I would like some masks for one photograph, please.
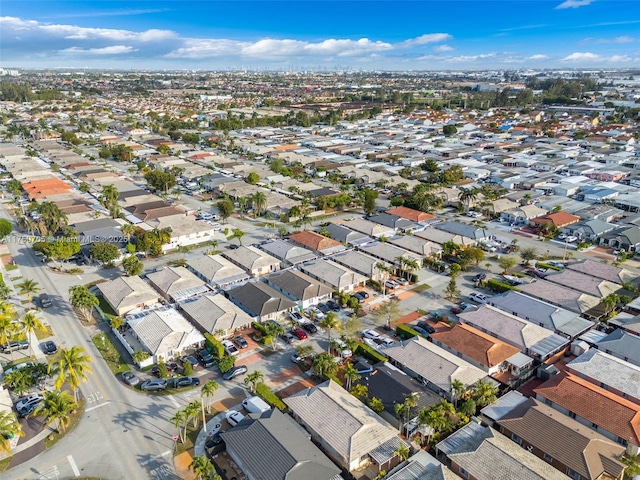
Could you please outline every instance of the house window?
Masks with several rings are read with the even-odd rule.
[[[594,423],[592,423],[591,426],[592,429],[596,430],[598,429],[598,425]]]
[[[522,445],[522,438],[517,435],[514,433],[512,433],[511,438],[513,441],[519,445]]]
[[[617,437],[616,442],[621,445],[626,446],[628,442],[624,438],[620,437]]]
[[[606,390],[608,389],[608,387],[605,383],[601,382],[600,385],[600,387]]]
[[[574,419],[576,418],[576,414],[573,412],[569,412],[568,415],[570,418]]]
[[[467,472],[464,468],[460,467],[459,468],[459,472],[460,476],[466,479],[469,479],[469,472]]]
[[[581,480],[581,475],[578,473],[569,468],[567,468],[566,474],[571,478],[575,480]]]
[[[545,397],[544,402],[545,404],[549,406],[553,405],[552,404],[551,400],[546,398]]]
[[[553,457],[545,453],[543,454],[543,458],[546,462],[551,463],[553,462]]]

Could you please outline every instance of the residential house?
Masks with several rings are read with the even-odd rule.
[[[569,340],[544,328],[498,309],[489,305],[482,305],[478,308],[466,310],[458,315],[460,320],[494,337],[518,348],[523,353],[541,362],[545,362],[566,349],[569,344]]]
[[[604,235],[600,239],[600,244],[616,249],[625,251],[626,252],[633,252],[640,248],[640,227],[636,226],[631,226],[627,228],[621,228],[619,229]]]
[[[631,363],[640,367],[640,336],[632,334],[620,329],[616,329],[598,342],[596,346],[599,350]]]
[[[435,215],[406,207],[400,206],[386,211],[386,213],[400,217],[404,218],[412,222],[419,223],[426,223],[431,222],[437,219]]]
[[[626,452],[624,447],[588,428],[571,418],[561,415],[550,407],[541,403],[534,398],[530,398],[497,421],[497,427],[500,432],[528,451],[573,479],[596,480],[613,479],[622,480],[626,466],[619,459]]]
[[[199,258],[198,261],[190,262],[187,267],[196,275],[212,287],[225,288],[234,284],[243,282],[251,278],[249,274],[243,269],[232,263],[221,255],[217,254],[213,255],[206,254]]]
[[[389,237],[395,235],[397,229],[357,217],[346,220],[340,221],[340,225],[362,233],[372,238]]]
[[[519,285],[516,289],[525,294],[537,298],[546,302],[588,317],[594,318],[599,316],[603,313],[598,311],[596,307],[600,304],[600,298],[563,286],[544,280],[538,280],[532,283]]]
[[[263,282],[257,281],[253,282],[248,282],[240,286],[227,290],[226,294],[230,299],[251,316],[261,322],[268,320],[275,320],[279,317],[291,311],[296,307],[296,303],[291,300]]]
[[[268,284],[297,302],[299,307],[303,309],[316,304],[330,299],[333,289],[326,285],[297,270],[289,269],[268,276],[264,279]]]
[[[486,427],[474,422],[469,423],[436,445],[439,459],[455,473],[461,477],[468,480],[522,479],[533,480],[568,480],[570,478],[495,430],[490,427]]]
[[[489,239],[491,235],[489,231],[484,229],[484,228],[469,224],[455,221],[447,221],[435,225],[434,228],[454,235],[457,235],[468,238],[475,242],[481,242]]]
[[[390,274],[384,269],[388,269],[390,273],[393,269],[393,265],[356,250],[349,250],[343,253],[331,256],[332,261],[350,269],[359,274],[379,282],[384,279],[388,279]],[[382,270],[379,266],[385,267]]]
[[[511,290],[499,295],[494,296],[489,299],[489,304],[517,317],[523,318],[546,329],[550,330],[567,337],[573,340],[582,334],[595,326],[594,322],[581,317],[576,313],[542,301],[513,290]]]
[[[150,362],[157,363],[161,358],[165,360],[176,358],[186,351],[201,346],[205,340],[203,335],[176,310],[168,307],[146,310],[132,315],[128,315],[125,319],[130,331],[146,352],[150,354]]]
[[[136,203],[132,206],[124,208],[127,212],[141,221],[146,222],[157,219],[161,217],[177,215],[184,215],[184,211],[176,207],[171,205],[163,200],[158,199],[158,200],[145,203]]]
[[[597,219],[591,219],[593,220],[584,221],[564,227],[560,231],[565,234],[575,236],[581,241],[598,242],[600,237],[613,231],[618,227],[616,225]]]
[[[601,387],[614,394],[618,395],[640,405],[640,367],[597,349],[590,349],[570,362],[566,366],[566,370],[571,373],[596,385]]]
[[[581,221],[581,218],[564,211],[559,211],[557,212],[551,213],[534,218],[529,220],[529,225],[533,227],[540,228],[549,223],[559,229],[578,222]]]
[[[391,237],[387,242],[396,246],[420,256],[421,257],[428,257],[432,258],[436,257],[440,257],[442,250],[441,245],[435,243],[415,235],[402,235]]]
[[[486,372],[468,362],[420,337],[416,337],[403,342],[394,344],[384,348],[383,353],[389,357],[391,363],[419,381],[440,395],[451,399],[453,394],[450,384],[455,380],[460,380],[466,388],[487,377]]]
[[[373,239],[367,235],[338,224],[331,223],[325,227],[324,227],[332,239],[341,243],[354,246],[373,241]]]
[[[514,225],[527,225],[531,219],[545,215],[548,211],[535,205],[523,205],[500,213],[501,221],[508,222]]]
[[[539,401],[572,418],[610,439],[628,448],[629,453],[636,455],[640,452],[640,405],[636,404],[590,382],[569,373],[561,372],[534,389],[536,397]]]
[[[405,218],[383,212],[379,214],[367,217],[367,220],[390,228],[402,232],[407,232],[424,228],[415,222],[410,221]]]
[[[187,319],[199,329],[203,333],[207,332],[219,336],[223,338],[231,336],[235,331],[249,328],[253,319],[244,311],[224,296],[220,294],[206,294],[195,298],[191,298],[179,303],[178,307]]]
[[[183,266],[171,267],[173,266],[167,266],[146,275],[149,282],[165,299],[171,302],[177,302],[193,296],[197,296],[210,291],[205,282]]]
[[[583,273],[615,283],[619,284],[636,279],[637,275],[633,274],[628,270],[614,265],[608,264],[598,261],[588,259],[584,259],[567,264],[567,269]]]
[[[453,242],[458,245],[466,246],[475,244],[475,241],[471,238],[446,232],[430,227],[422,231],[416,232],[414,236],[424,239],[440,246],[447,242]]]
[[[372,462],[381,468],[394,457],[393,451],[404,443],[398,436],[397,429],[388,423],[357,398],[352,395],[335,382],[330,380],[322,384],[302,391],[284,399],[285,404],[290,408],[295,419],[311,434],[312,440],[322,448],[328,456],[342,468],[351,472]]]
[[[159,294],[150,286],[139,277],[135,276],[130,277],[123,276],[95,285],[101,294],[117,315],[122,316],[137,308],[148,307],[159,303]]]
[[[198,221],[192,216],[188,216],[183,213],[178,214],[166,215],[153,219],[146,220],[147,226],[160,230],[167,229],[171,229],[170,238],[168,243],[162,246],[163,252],[175,250],[181,247],[197,245],[208,244],[215,239],[216,228],[207,222]]]
[[[384,480],[459,480],[459,477],[427,452],[423,450],[420,450],[407,460],[390,471],[384,478]]]
[[[315,446],[310,439],[309,434],[289,416],[275,408],[261,414],[250,414],[238,425],[222,433],[221,437],[225,443],[226,451],[249,480],[337,480],[341,478],[340,469]]]
[[[405,259],[411,261],[415,261],[420,267],[422,262],[422,256],[408,251],[404,249],[391,244],[387,242],[375,242],[368,244],[359,246],[358,249],[367,254],[384,262],[387,262],[401,268],[400,259]],[[413,270],[412,273],[417,274],[417,270]]]
[[[575,290],[601,299],[621,289],[621,285],[570,269],[565,268],[561,272],[547,273],[545,280],[559,285],[563,285]]]
[[[293,244],[285,240],[275,239],[265,243],[261,244],[259,248],[273,257],[278,259],[286,265],[298,265],[305,262],[314,260],[319,257],[315,252]]]
[[[281,268],[281,262],[277,259],[253,246],[241,246],[234,250],[225,250],[222,254],[227,260],[240,267],[254,277],[259,277],[278,270]]]
[[[300,266],[301,270],[308,275],[324,283],[333,289],[339,291],[351,292],[364,285],[367,279],[367,277],[358,273],[331,260],[324,259],[306,263]]]
[[[330,255],[345,250],[345,247],[340,242],[324,236],[312,231],[306,231],[296,232],[288,237],[290,241],[303,247],[305,247],[324,255]]]

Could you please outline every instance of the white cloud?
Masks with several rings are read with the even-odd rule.
[[[600,65],[605,64],[609,65],[614,64],[622,67],[630,65],[637,64],[640,60],[640,59],[631,57],[627,55],[617,55],[607,56],[599,55],[589,52],[575,52],[563,58],[562,61],[566,62],[586,64],[598,64]]]
[[[449,40],[453,38],[450,34],[444,33],[435,33],[431,34],[425,34],[415,38],[406,40],[395,45],[398,48],[410,48],[416,46],[442,42]]]
[[[78,47],[72,47],[59,51],[59,53],[64,54],[98,55],[117,55],[129,53],[137,51],[138,50],[132,47],[133,46],[117,45],[99,48],[95,48],[85,49]]]
[[[584,6],[588,6],[596,0],[566,0],[554,8],[559,9],[578,8]]]
[[[436,52],[444,52],[453,51],[454,49],[454,48],[448,45],[444,44],[439,46],[433,48],[433,50]]]
[[[526,59],[536,61],[549,59],[550,58],[546,55],[542,54],[535,54],[530,56]]]
[[[569,62],[584,61],[596,61],[602,59],[599,55],[589,52],[575,52],[567,56],[561,60]]]

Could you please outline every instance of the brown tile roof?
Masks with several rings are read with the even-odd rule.
[[[520,349],[507,344],[477,329],[465,324],[457,324],[450,330],[432,334],[432,338],[436,341],[441,343],[489,368],[500,364],[508,358],[520,352]]]
[[[289,237],[292,241],[317,251],[321,251],[330,248],[340,246],[341,243],[312,231],[303,231],[294,234]]]
[[[416,222],[420,222],[424,221],[433,220],[437,218],[436,216],[428,213],[406,207],[400,206],[394,209],[387,210],[386,213],[397,216]]]
[[[48,178],[46,179],[36,180],[22,184],[22,187],[28,195],[30,199],[36,199],[57,194],[70,192],[71,188],[67,183],[57,178]]]
[[[530,220],[530,223],[540,224],[541,225],[545,223],[551,223],[560,228],[561,227],[575,223],[581,221],[581,218],[563,211],[552,213],[535,218]]]
[[[635,445],[640,445],[640,406],[571,374],[560,373],[535,389],[535,393],[593,423],[599,427],[616,435],[621,438],[629,441]]]

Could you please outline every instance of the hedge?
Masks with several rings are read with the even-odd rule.
[[[354,353],[363,355],[366,358],[374,363],[385,362],[388,360],[388,357],[378,352],[367,344],[362,343],[358,342],[354,349]]]
[[[326,379],[329,379],[335,382],[339,385],[342,385],[342,383],[339,378],[335,375],[330,373],[325,373],[324,375]]]
[[[537,268],[542,268],[549,269],[557,271],[561,271],[564,270],[560,267],[541,262],[537,262],[536,265]]]
[[[510,290],[516,290],[514,287],[507,283],[499,281],[495,279],[490,279],[488,280],[487,281],[487,287],[491,290],[495,292],[499,292],[501,293]]]
[[[225,355],[225,349],[223,345],[209,333],[205,331],[204,335],[205,339],[205,345],[208,350],[212,353],[215,358],[220,359]]]
[[[400,337],[402,339],[408,339],[416,336],[420,336],[420,334],[415,330],[408,326],[404,324],[398,324],[396,327],[396,335]]]
[[[282,400],[263,383],[259,383],[256,387],[256,394],[262,398],[265,402],[281,411],[285,411],[287,407]]]
[[[252,324],[251,324],[254,329],[258,331],[262,334],[262,336],[266,335],[266,331],[264,327],[261,323],[257,322],[252,322]]]

